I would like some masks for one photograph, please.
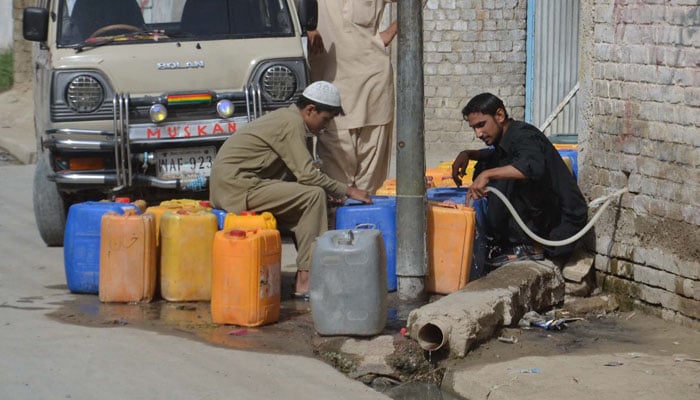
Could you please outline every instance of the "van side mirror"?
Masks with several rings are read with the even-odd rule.
[[[47,8],[29,7],[23,10],[23,35],[24,39],[31,41],[43,42],[47,40],[48,23],[49,14]]]
[[[317,0],[299,0],[299,7],[298,11],[300,23],[304,32],[316,30],[318,21],[318,5]]]

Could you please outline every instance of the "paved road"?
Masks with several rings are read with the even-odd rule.
[[[217,347],[185,339],[121,326],[100,328],[76,326],[55,321],[45,316],[63,302],[70,301],[76,296],[68,292],[65,283],[62,248],[46,248],[35,229],[31,203],[31,188],[33,165],[2,165],[0,173],[0,399],[169,399],[375,399],[388,398],[356,381],[351,380],[324,363],[311,358],[250,353]]]

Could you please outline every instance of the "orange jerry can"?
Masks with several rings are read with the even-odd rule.
[[[427,247],[428,255],[428,275],[426,281],[426,291],[434,293],[447,294],[454,292],[464,287],[468,283],[471,267],[475,234],[475,210],[468,206],[429,202],[427,219],[428,227]]]
[[[161,253],[160,266],[160,284],[161,296],[168,301],[210,301],[211,295],[212,249],[214,236],[218,229],[216,216],[208,210],[191,210],[181,209],[174,212],[166,211],[161,218],[160,229],[160,249]]]
[[[281,243],[279,230],[262,229],[236,230],[223,230],[216,233],[213,249],[212,291],[211,308],[212,322],[219,324],[232,324],[244,326],[259,326],[279,321],[281,294]]]
[[[451,180],[451,169],[447,170],[443,168],[430,168],[426,170],[425,175],[429,182],[432,177],[432,181],[433,187],[440,187],[444,179],[445,180]]]
[[[383,182],[382,188],[381,186],[376,192],[376,195],[381,195],[396,196],[396,179],[388,179]]]
[[[109,212],[103,215],[101,223],[99,288],[98,292],[99,300],[103,302],[150,302],[154,296],[156,285],[156,265],[155,220],[153,214],[147,213],[138,216],[135,210],[126,210],[123,215],[113,212]]]
[[[263,212],[259,215],[254,211],[244,211],[239,215],[232,213],[227,213],[224,222],[223,230],[240,229],[254,229],[258,228],[263,229],[277,229],[276,219],[271,212]]]

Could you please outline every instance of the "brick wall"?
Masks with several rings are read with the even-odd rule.
[[[525,93],[525,78],[526,0],[427,0],[423,10],[424,30],[425,135],[426,163],[427,167],[434,167],[441,161],[452,160],[461,149],[482,147],[483,143],[475,139],[473,133],[462,119],[461,110],[470,98],[479,93],[489,91],[501,97],[514,117],[522,119],[524,115]]]
[[[630,192],[622,197],[619,207],[610,207],[596,225],[589,247],[595,251],[598,282],[605,290],[615,293],[623,305],[645,309],[667,319],[700,327],[700,29],[700,7],[697,0],[580,0],[581,30],[579,165],[580,186],[587,198],[593,199],[628,185]],[[460,149],[482,147],[461,119],[461,109],[472,96],[483,91],[490,91],[502,97],[514,118],[522,120],[524,113],[526,17],[527,0],[428,0],[424,8],[424,51],[426,164],[429,168],[440,161],[452,159]]]
[[[22,30],[22,20],[23,8],[36,5],[36,0],[13,0],[13,11],[14,25],[13,33],[14,85],[24,85],[31,84],[32,80],[32,43],[23,39]]]
[[[595,198],[614,189],[629,186],[629,193],[623,196],[619,209],[606,212],[596,226],[595,245],[598,282],[604,289],[616,293],[622,302],[650,310],[667,319],[692,324],[700,323],[700,29],[700,8],[696,0],[663,1],[659,0],[583,0],[583,66],[585,107],[583,140],[586,144],[580,155],[580,184],[589,198]]]

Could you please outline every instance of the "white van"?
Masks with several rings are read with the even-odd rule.
[[[34,211],[40,234],[47,245],[62,245],[67,207],[77,202],[123,196],[144,199],[150,203],[169,198],[208,198],[208,175],[217,150],[229,135],[245,124],[266,112],[292,104],[309,82],[303,36],[307,30],[316,29],[317,0],[39,0],[39,6],[24,9],[23,33],[26,40],[35,41],[35,128],[40,149],[34,182]]]

